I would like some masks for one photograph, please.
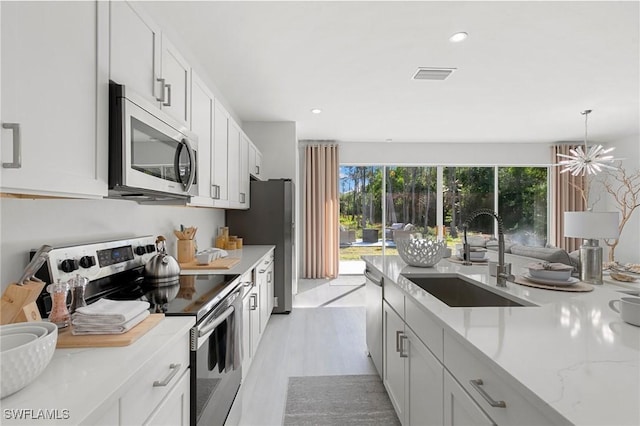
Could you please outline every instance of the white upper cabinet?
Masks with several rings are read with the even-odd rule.
[[[240,176],[241,172],[240,167],[240,140],[241,130],[235,121],[231,118],[228,119],[228,151],[227,155],[228,163],[228,182],[230,207],[235,208],[240,208],[240,195],[241,191],[240,180]]]
[[[214,139],[211,152],[211,165],[212,169],[211,172],[212,196],[216,205],[222,207],[228,207],[229,197],[229,192],[227,171],[228,167],[228,134],[229,114],[223,106],[216,100],[214,107]]]
[[[249,151],[249,174],[259,180],[263,180],[263,176],[261,168],[262,166],[262,153],[254,144],[250,142]]]
[[[213,206],[213,202],[214,190],[212,186],[212,166],[213,123],[215,99],[207,87],[197,75],[192,72],[191,109],[191,131],[198,136],[197,167],[198,197],[192,197],[190,204],[200,206]]]
[[[161,33],[160,29],[141,7],[122,1],[110,2],[111,11],[110,36],[110,52],[111,56],[110,71],[110,79],[135,91],[182,123],[188,128],[190,119],[190,103],[191,79],[190,66],[165,35]]]
[[[162,65],[161,69],[162,73],[161,81],[162,99],[162,109],[176,119],[188,126],[190,118],[190,108],[191,70],[189,65],[169,40],[163,34],[162,41],[162,52],[161,61]]]
[[[1,2],[1,163],[1,191],[7,193],[83,197],[101,197],[107,194],[108,138],[108,3],[93,2]]]
[[[161,33],[159,27],[146,15],[142,9],[124,1],[111,1],[110,6],[110,79],[119,84],[123,84],[159,107],[161,96]]]
[[[249,195],[250,189],[249,164],[249,155],[251,142],[246,135],[242,131],[240,138],[239,172],[239,185],[240,193],[239,200],[241,209],[248,209],[250,206],[250,199]]]

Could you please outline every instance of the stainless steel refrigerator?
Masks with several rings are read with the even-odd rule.
[[[274,295],[277,299],[277,305],[274,309],[273,313],[290,313],[292,306],[292,288],[294,257],[294,209],[293,182],[289,179],[280,179],[264,181],[250,181],[250,210],[226,210],[226,224],[229,228],[229,233],[243,238],[243,245],[259,245],[270,244],[275,245],[274,262]]]

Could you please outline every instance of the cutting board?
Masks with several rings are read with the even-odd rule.
[[[95,347],[118,347],[130,345],[158,324],[164,318],[164,314],[151,314],[141,322],[126,333],[120,334],[90,335],[73,335],[68,327],[59,333],[56,348],[72,348]]]
[[[187,270],[191,269],[193,270],[216,269],[229,269],[239,263],[241,259],[239,258],[231,258],[227,257],[214,260],[208,264],[198,264],[196,260],[186,263],[180,263],[180,268]]]

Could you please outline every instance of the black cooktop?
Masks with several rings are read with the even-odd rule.
[[[121,286],[118,291],[105,296],[109,299],[116,300],[141,300],[150,302],[150,311],[154,313],[163,313],[170,316],[182,316],[195,315],[198,322],[228,295],[232,293],[239,285],[239,275],[184,275],[173,281],[159,285],[145,283],[144,279],[140,278],[134,282]]]

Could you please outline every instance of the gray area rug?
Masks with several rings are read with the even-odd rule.
[[[400,424],[383,384],[378,375],[345,375],[335,376],[289,377],[287,396],[283,425],[287,426],[318,425],[396,425]]]

